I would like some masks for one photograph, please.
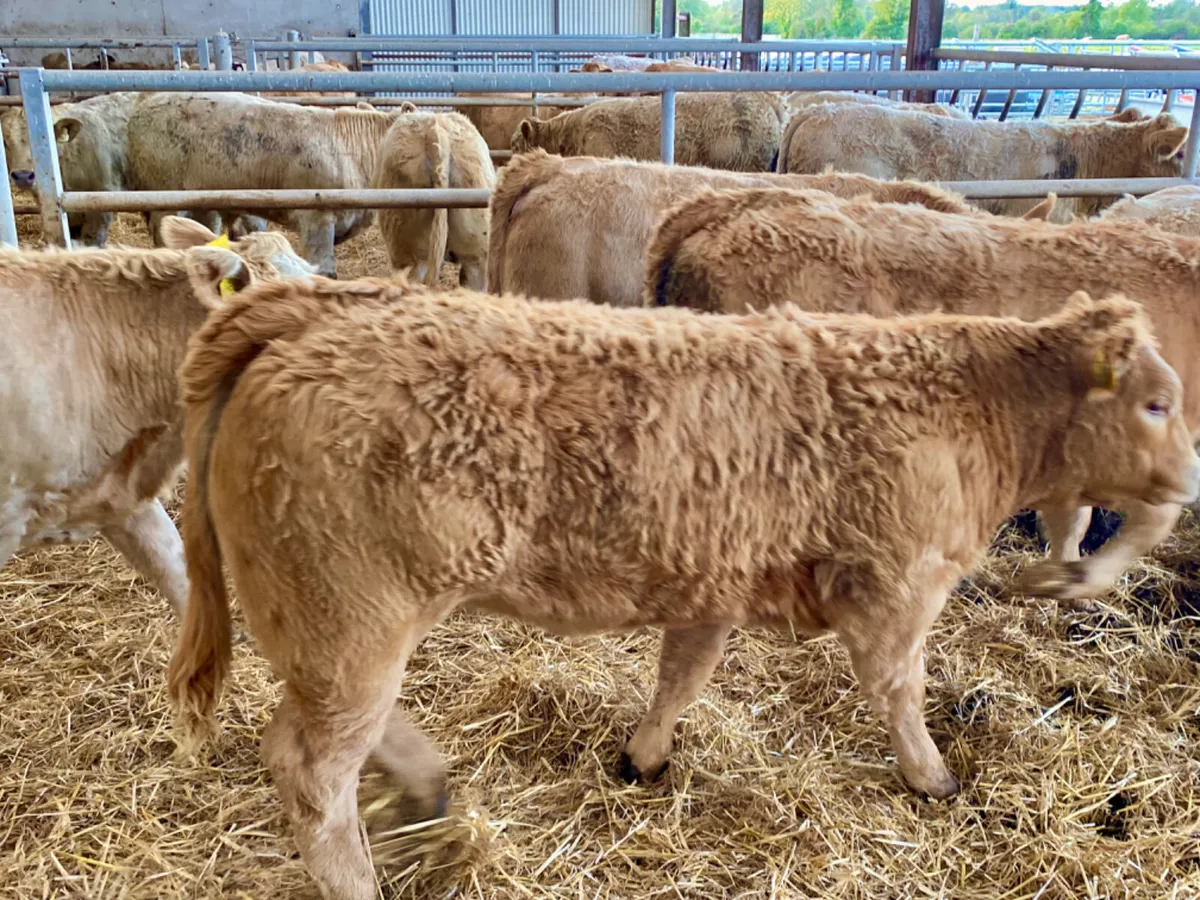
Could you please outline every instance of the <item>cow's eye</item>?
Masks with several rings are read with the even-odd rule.
[[[1170,413],[1170,405],[1166,401],[1156,400],[1147,404],[1146,408],[1149,413],[1156,416],[1168,416]]]

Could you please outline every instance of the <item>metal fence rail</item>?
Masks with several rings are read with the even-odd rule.
[[[1195,67],[1165,71],[1124,70],[1113,59],[1113,68],[1102,71],[866,71],[735,73],[615,73],[473,72],[413,73],[390,72],[74,71],[27,68],[6,72],[19,74],[46,240],[69,246],[65,217],[66,212],[161,209],[372,208],[414,206],[486,206],[486,191],[255,191],[64,193],[51,125],[49,97],[51,91],[297,91],[539,93],[562,91],[593,94],[642,92],[662,95],[661,159],[670,163],[674,152],[675,106],[678,92],[829,90],[990,90],[1195,89],[1200,83],[1200,72]],[[1052,190],[1064,196],[1091,196],[1126,192],[1142,193],[1196,180],[1200,103],[1194,110],[1185,152],[1184,179],[1103,179],[1060,181],[1045,180],[945,183],[969,197],[1040,197]],[[7,178],[0,190],[0,214],[11,205]]]

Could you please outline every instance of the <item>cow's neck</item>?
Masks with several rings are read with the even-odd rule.
[[[350,157],[356,161],[364,185],[369,184],[375,170],[379,156],[379,152],[388,130],[396,118],[395,114],[357,110],[342,110],[335,117],[335,129],[340,142],[349,152]]]
[[[188,338],[204,321],[206,312],[194,295],[184,264],[185,254],[169,250],[143,254],[141,260],[130,259],[93,282],[86,301],[77,304],[71,315],[85,331],[100,338],[90,344],[96,373],[105,381],[106,390],[123,428],[138,428],[179,419],[177,373],[185,355]]]
[[[1058,335],[1028,322],[1013,326],[1002,325],[975,345],[967,366],[982,412],[978,424],[983,439],[980,443],[990,458],[996,474],[995,508],[991,517],[997,522],[1023,508],[1034,507],[1064,490],[1065,436],[1084,399],[1075,392],[1078,336]]]

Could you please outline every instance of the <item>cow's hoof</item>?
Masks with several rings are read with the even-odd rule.
[[[958,794],[961,789],[960,781],[947,770],[941,779],[925,786],[922,792],[933,800],[944,801]]]
[[[652,772],[644,771],[634,764],[628,753],[622,751],[619,761],[618,769],[620,778],[628,784],[640,783],[647,784],[657,781],[669,766],[669,759]]]
[[[1086,567],[1079,560],[1070,562],[1042,562],[1029,567],[1017,581],[1016,587],[1018,592],[1030,596],[1041,596],[1061,600],[1072,600],[1084,597],[1087,579]]]

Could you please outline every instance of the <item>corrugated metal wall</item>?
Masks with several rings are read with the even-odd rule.
[[[651,28],[653,0],[369,0],[369,32],[376,36],[465,35],[555,35],[556,4],[558,8],[558,33],[574,35],[631,35],[648,33]]]

